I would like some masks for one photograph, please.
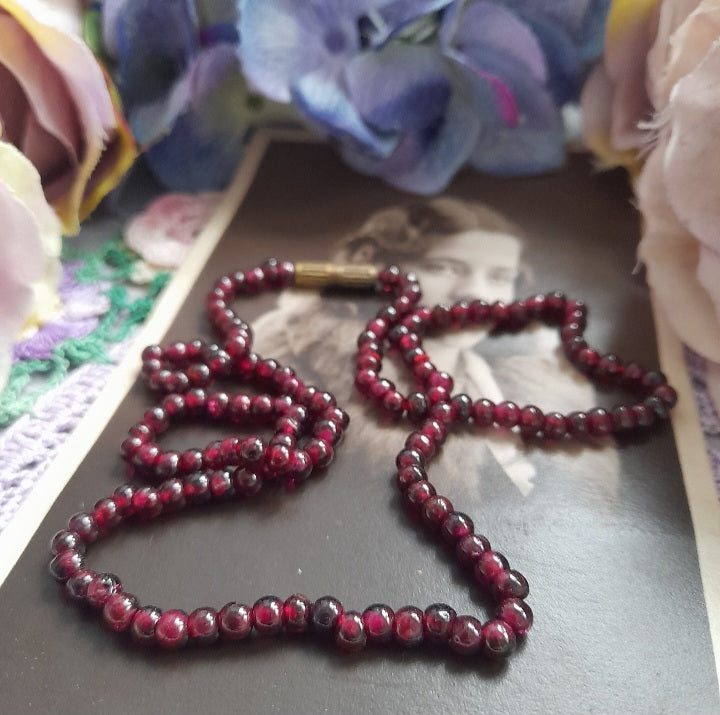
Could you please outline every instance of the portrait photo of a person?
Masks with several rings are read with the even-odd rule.
[[[372,214],[360,227],[341,238],[329,252],[330,261],[381,265],[395,264],[418,275],[423,293],[421,303],[426,305],[476,299],[508,302],[529,294],[532,267],[524,264],[522,232],[499,213],[479,203],[444,197],[387,207]],[[357,337],[370,317],[372,308],[360,299],[327,298],[314,293],[287,291],[278,296],[277,307],[255,320],[256,350],[296,367],[306,381],[329,389],[352,416],[351,441],[379,465],[387,465],[389,443],[396,447],[406,429],[387,422],[357,394],[348,379],[354,366]],[[454,393],[466,393],[474,400],[484,396],[496,403],[511,399],[521,406],[535,404],[544,410],[567,412],[597,404],[594,387],[569,365],[558,349],[558,339],[549,328],[534,327],[522,341],[521,350],[513,349],[515,338],[508,338],[500,351],[486,328],[478,327],[426,335],[423,344],[434,364],[454,377]],[[469,430],[448,440],[437,463],[440,468],[453,469],[469,491],[482,487],[482,474],[494,470],[522,496],[530,495],[538,477],[538,458],[543,462],[542,449],[525,443],[519,434],[500,429]],[[582,449],[582,472],[599,476],[606,488],[613,489],[618,459],[611,439],[602,444]],[[385,356],[382,373],[405,393],[416,389],[403,366]]]

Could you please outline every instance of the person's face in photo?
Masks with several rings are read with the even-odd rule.
[[[445,237],[430,238],[430,247],[418,262],[408,262],[406,268],[417,272],[421,282],[424,304],[450,303],[463,299],[469,300],[480,298],[490,303],[497,301],[510,302],[514,297],[514,287],[519,271],[522,246],[519,238],[508,234],[478,229],[471,229]]]

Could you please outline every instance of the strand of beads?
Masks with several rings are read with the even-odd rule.
[[[570,437],[579,439],[623,433],[652,426],[657,420],[667,419],[671,409],[677,402],[677,395],[661,372],[647,370],[635,362],[624,364],[616,354],[603,355],[588,345],[583,336],[586,325],[587,308],[583,302],[566,298],[562,293],[554,292],[507,304],[499,302],[489,304],[482,300],[415,308],[393,326],[379,319],[371,320],[359,339],[355,378],[355,384],[361,394],[372,399],[388,417],[398,419],[407,416],[416,421],[431,415],[440,419],[472,423],[481,429],[495,425],[507,429],[516,429],[526,438],[541,437],[554,440]],[[519,406],[511,400],[496,404],[483,396],[474,400],[463,394],[452,395],[454,381],[450,375],[437,369],[423,348],[422,337],[428,331],[458,330],[475,327],[488,327],[495,333],[520,330],[539,320],[559,330],[564,353],[575,367],[599,385],[619,387],[637,396],[632,403],[617,405],[610,410],[600,407],[563,414],[554,411],[545,413],[534,405]],[[385,343],[399,353],[420,389],[405,396],[389,381],[380,376]],[[399,273],[390,271],[395,280],[399,280]]]

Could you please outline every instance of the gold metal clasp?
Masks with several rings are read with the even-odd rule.
[[[327,262],[296,262],[295,267],[295,286],[309,288],[335,287],[356,288],[370,288],[374,287],[378,277],[378,269],[368,264],[335,264]]]

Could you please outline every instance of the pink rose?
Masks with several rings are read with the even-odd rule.
[[[658,2],[615,0],[609,19],[606,53],[602,66],[596,70],[582,97],[587,142],[609,163],[618,163],[618,156],[602,152],[603,140],[610,152],[640,150],[645,162],[636,178],[636,191],[644,222],[638,256],[646,263],[648,280],[660,306],[681,339],[701,355],[720,363],[720,120],[720,0],[665,0]],[[620,163],[627,163],[628,154],[620,154]],[[613,24],[622,15],[627,22]],[[600,109],[604,101],[609,111]]]
[[[53,9],[37,0],[31,3],[32,15],[16,0],[0,0],[0,139],[16,146],[38,170],[46,197],[61,219],[65,233],[77,233],[81,220],[117,182],[135,158],[134,147],[126,126],[113,103],[105,74],[87,46],[77,37],[38,21],[35,17],[64,19],[64,25],[70,27],[72,14],[58,12],[67,2]]]

